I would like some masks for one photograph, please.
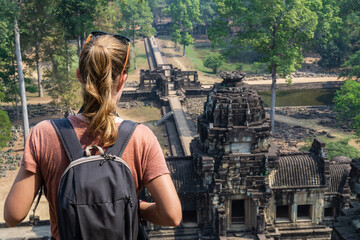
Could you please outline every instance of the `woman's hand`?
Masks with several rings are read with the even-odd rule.
[[[149,221],[155,224],[162,226],[175,226],[179,225],[182,219],[182,211],[181,206],[176,190],[174,186],[171,178],[169,174],[165,174],[154,179],[147,184],[146,187],[149,191],[154,199],[155,203],[150,203],[144,202],[140,203],[140,212],[145,220]]]
[[[4,219],[7,224],[11,227],[15,226],[23,220],[27,215],[30,209],[34,199],[40,187],[42,179],[40,175],[37,175],[26,170],[24,166],[21,166],[17,176],[9,193],[5,202],[4,211]]]

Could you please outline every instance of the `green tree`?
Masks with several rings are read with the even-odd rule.
[[[205,23],[206,31],[207,32],[208,27],[212,25],[214,21],[216,16],[217,16],[216,12],[216,8],[217,6],[215,1],[213,0],[200,0],[199,6],[200,16],[199,18],[204,25]]]
[[[181,43],[183,46],[183,56],[185,56],[185,47],[189,45],[193,42],[193,38],[190,34],[193,28],[193,23],[200,22],[199,0],[173,0],[171,3],[164,11],[171,19],[171,24],[170,33],[171,39],[175,42],[175,46],[177,46],[177,43]]]
[[[321,57],[319,64],[320,65],[327,68],[337,68],[350,58],[350,56],[360,49],[360,7],[357,0],[322,0],[323,8],[318,12],[319,19],[319,23],[315,32],[314,49]]]
[[[352,127],[356,129],[357,135],[360,138],[360,82],[355,81],[351,80],[347,80],[341,88],[341,89],[337,91],[334,100],[335,106],[334,110],[338,113],[338,121],[352,119],[353,121]]]
[[[49,29],[49,24],[52,24],[53,20],[55,17],[53,14],[54,3],[51,1],[33,0],[29,0],[23,6],[21,18],[20,17],[22,28],[22,34],[24,41],[22,41],[22,47],[28,50],[35,48],[35,54],[34,58],[29,58],[25,59],[25,60],[29,66],[32,66],[34,61],[35,61],[37,75],[38,89],[39,97],[43,97],[42,77],[41,62],[43,50],[41,45],[44,38],[48,33]]]
[[[224,61],[224,57],[221,54],[211,53],[204,61],[203,63],[205,67],[210,68],[214,71],[212,72],[216,74],[219,68],[223,65]]]
[[[96,28],[96,29],[107,32],[112,33],[116,33],[117,31],[117,27],[118,19],[121,19],[122,16],[121,11],[118,4],[114,1],[106,1],[105,3],[101,1],[97,1],[96,12],[96,16],[94,24]]]
[[[147,1],[141,1],[123,0],[119,2],[122,15],[122,19],[120,22],[120,27],[125,29],[124,31],[120,31],[124,34],[132,37],[132,41],[133,51],[132,50],[134,61],[134,67],[136,70],[137,66],[136,61],[135,40],[137,37],[142,36],[150,37],[151,35],[155,34],[155,29],[151,25],[153,19],[153,15],[150,9],[149,5]]]
[[[2,34],[0,36],[0,79],[1,91],[4,96],[1,101],[9,102],[18,100],[18,90],[17,83],[15,77],[15,67],[14,44],[13,22],[14,6],[7,2],[0,2],[0,30]]]
[[[96,17],[97,19],[96,13],[99,8],[99,4],[107,4],[107,1],[103,0],[99,1],[93,0],[84,0],[80,1],[74,0],[58,0],[56,6],[55,12],[59,22],[62,24],[61,32],[64,32],[64,36],[67,41],[73,39],[77,39],[78,47],[78,54],[80,54],[81,49],[87,35],[90,31],[94,29],[94,24]]]
[[[341,9],[341,1],[331,0],[322,0],[322,9],[318,13],[318,24],[315,33],[315,37],[313,42],[315,51],[320,54],[321,58],[318,64],[323,67],[330,68],[339,67],[343,63],[349,49],[344,41],[345,40],[342,35],[344,34],[343,29],[343,20],[340,15]]]
[[[346,77],[351,80],[356,79],[359,83],[360,79],[360,50],[359,50],[350,57],[350,59],[343,64],[344,70],[341,74],[340,76],[345,77]]]
[[[284,77],[290,76],[290,74],[300,67],[303,60],[302,49],[305,43],[313,38],[317,23],[318,18],[317,13],[321,6],[321,0],[256,0],[252,1],[242,0],[217,0],[219,19],[215,21],[214,28],[209,32],[211,40],[218,44],[228,44],[232,45],[235,52],[243,46],[248,46],[263,56],[263,61],[268,63],[272,79],[271,121],[272,125],[272,132],[274,132],[275,102],[276,82],[277,75]]]
[[[52,28],[48,35],[44,39],[43,48],[46,53],[44,56],[44,61],[49,62],[52,66],[44,71],[44,87],[47,92],[52,98],[55,102],[59,104],[64,105],[69,109],[76,107],[80,104],[81,99],[79,99],[79,91],[80,87],[76,77],[75,69],[70,68],[70,72],[68,72],[68,52],[66,48],[66,41],[64,37],[64,32],[57,30],[61,28],[61,23],[57,22],[52,24]]]

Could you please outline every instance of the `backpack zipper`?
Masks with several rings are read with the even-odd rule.
[[[128,194],[127,196],[126,194],[127,204],[130,204],[130,207],[133,208],[133,203],[132,198],[130,194]]]
[[[99,166],[101,166],[106,162],[110,160],[115,160],[116,158],[116,156],[115,155],[107,154],[103,154],[101,155],[104,159],[100,162]]]

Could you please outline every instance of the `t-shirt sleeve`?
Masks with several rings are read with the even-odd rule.
[[[152,131],[147,127],[141,125],[143,133],[146,137],[145,145],[146,143],[144,158],[145,162],[143,162],[143,175],[142,184],[146,185],[148,183],[152,180],[162,175],[170,173],[166,164],[162,149],[156,137]]]
[[[31,172],[36,174],[40,174],[39,162],[38,161],[39,159],[38,146],[37,142],[39,142],[40,134],[40,130],[42,125],[46,124],[45,122],[41,122],[32,129],[26,141],[24,152],[21,163],[25,168],[27,170]]]

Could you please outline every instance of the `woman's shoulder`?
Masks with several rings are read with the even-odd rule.
[[[134,132],[134,135],[140,137],[144,138],[155,137],[154,133],[152,131],[149,127],[145,125],[140,123],[141,124],[138,124]]]
[[[151,129],[147,126],[143,124],[138,124],[138,125],[135,130],[132,137],[133,140],[139,143],[145,144],[150,142],[157,141],[157,139],[155,135]]]
[[[32,128],[32,132],[37,133],[37,134],[42,133],[44,134],[49,132],[49,130],[53,129],[53,127],[51,121],[52,120],[44,120],[38,123]]]

